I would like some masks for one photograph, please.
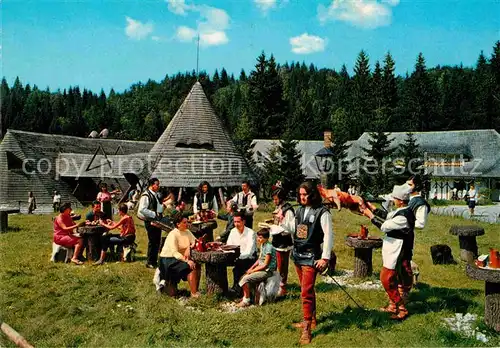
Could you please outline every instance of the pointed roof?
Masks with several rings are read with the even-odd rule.
[[[161,136],[150,151],[150,167],[147,171],[150,177],[158,177],[162,186],[175,187],[197,187],[200,182],[205,180],[215,187],[238,186],[244,180],[254,181],[254,175],[244,158],[237,150],[223,124],[214,111],[204,92],[200,83],[196,82],[181,106]]]

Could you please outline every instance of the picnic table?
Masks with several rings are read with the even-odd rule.
[[[101,246],[100,239],[103,233],[107,231],[107,229],[100,225],[88,225],[86,226],[78,227],[77,232],[83,237],[87,260],[92,261],[96,261],[100,258]]]
[[[363,278],[372,275],[373,270],[372,261],[372,253],[373,249],[380,248],[382,245],[382,239],[375,237],[367,237],[367,239],[360,239],[355,235],[351,235],[346,238],[346,245],[350,247],[354,248],[355,252],[354,257],[354,277]]]
[[[471,264],[467,264],[466,273],[471,279],[481,280],[485,282],[485,324],[500,333],[500,269],[493,269],[485,267],[481,268]]]
[[[205,263],[206,279],[207,294],[227,294],[228,290],[227,267],[233,265],[240,254],[240,248],[235,245],[232,249],[225,252],[221,251],[208,251],[202,252],[195,250],[191,250],[191,259],[197,263]]]
[[[4,209],[0,209],[0,233],[5,232],[7,232],[8,228],[8,214],[19,213],[20,211],[20,209],[10,208],[6,208]]]
[[[485,231],[482,227],[474,225],[452,225],[449,231],[450,234],[455,235],[459,237],[460,251],[460,256],[461,260],[469,263],[473,264],[478,255],[478,249],[477,245],[476,236],[484,235]]]

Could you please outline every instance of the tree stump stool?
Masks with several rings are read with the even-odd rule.
[[[349,236],[346,239],[346,245],[350,247],[354,248],[355,253],[354,258],[354,277],[363,278],[372,275],[373,270],[372,263],[372,253],[373,249],[380,248],[382,245],[382,239],[373,237],[368,237],[368,239],[358,239],[357,237]]]
[[[17,213],[21,212],[20,211],[19,209],[0,209],[0,233],[5,232],[7,232],[8,228],[8,214]]]
[[[206,242],[213,242],[214,240],[214,229],[216,229],[218,225],[217,226],[217,221],[213,220],[208,220],[210,221],[202,222],[195,222],[191,223],[190,231],[191,231],[196,238],[199,238],[206,234],[206,238],[203,240]]]
[[[478,249],[477,245],[476,236],[484,235],[485,232],[483,227],[472,225],[459,226],[461,225],[455,225],[450,227],[449,234],[455,235],[459,237],[460,251],[460,260],[473,264],[478,255]]]
[[[240,254],[240,250],[239,247],[234,247],[234,252],[212,251],[200,252],[196,250],[191,250],[191,257],[194,262],[199,263],[205,263],[206,281],[207,294],[227,294],[228,290],[227,266],[233,265]]]
[[[495,269],[479,268],[469,263],[466,268],[466,274],[473,279],[485,281],[485,324],[500,333],[500,269]]]
[[[104,227],[99,225],[95,226],[92,225],[88,226],[77,227],[77,232],[83,237],[84,241],[84,245],[86,252],[86,256],[88,261],[95,261],[99,260],[101,251],[101,243],[100,239],[103,233],[108,230]]]

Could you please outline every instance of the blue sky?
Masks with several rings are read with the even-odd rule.
[[[242,67],[248,72],[254,67],[256,57],[264,50],[268,55],[273,53],[278,62],[304,61],[320,67],[339,69],[345,63],[351,73],[356,57],[362,48],[368,53],[372,67],[376,60],[382,60],[387,51],[391,52],[396,62],[397,73],[402,74],[412,71],[418,53],[423,52],[428,66],[462,64],[473,67],[481,50],[489,57],[495,42],[500,39],[500,0],[464,0],[460,1],[438,0],[244,0],[216,1],[182,0],[96,0],[52,1],[0,0],[2,8],[2,38],[1,49],[2,73],[11,85],[17,75],[23,83],[37,84],[41,88],[61,89],[76,85],[97,92],[102,88],[107,92],[112,88],[121,92],[133,83],[150,79],[159,81],[168,75],[196,68],[196,35],[201,34],[200,69],[212,74],[216,68],[224,68],[237,77]]]

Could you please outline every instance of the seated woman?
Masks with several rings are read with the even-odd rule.
[[[117,245],[120,250],[116,250],[122,254],[123,250],[123,246],[130,245],[134,243],[136,237],[135,233],[136,233],[134,222],[132,216],[127,214],[128,208],[126,204],[122,203],[119,206],[119,210],[120,220],[116,223],[112,222],[109,224],[102,220],[101,219],[100,224],[110,230],[120,227],[121,230],[119,235],[113,234],[107,234],[103,235],[101,240],[102,248],[100,259],[93,265],[103,265],[106,255],[107,249],[111,246]],[[121,257],[121,261],[124,261],[123,254]]]
[[[179,212],[173,217],[173,221],[176,228],[169,233],[160,254],[160,261],[159,265],[160,275],[160,284],[163,288],[167,284],[167,294],[175,297],[177,289],[177,284],[182,280],[187,280],[189,285],[190,291],[192,297],[198,297],[199,280],[201,273],[201,266],[196,264],[190,257],[190,251],[196,239],[188,228],[188,219],[182,216]]]
[[[72,262],[78,265],[84,264],[78,259],[83,250],[83,241],[81,237],[78,237],[72,234],[73,230],[81,224],[74,224],[71,215],[71,203],[63,203],[59,209],[60,213],[54,220],[53,227],[54,231],[54,235],[53,240],[55,244],[68,248],[75,248],[75,250],[71,262]]]

